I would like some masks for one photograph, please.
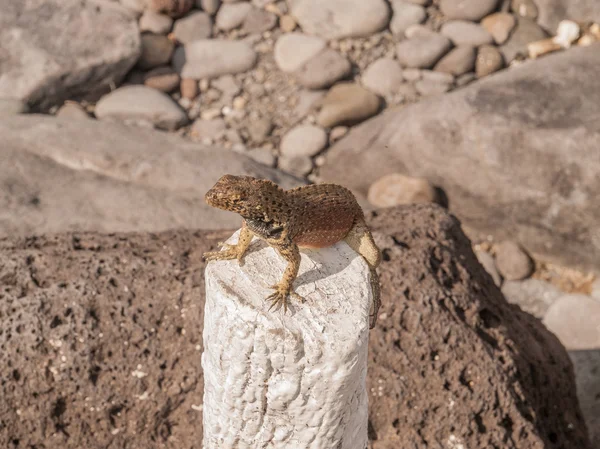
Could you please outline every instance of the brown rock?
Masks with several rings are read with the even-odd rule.
[[[168,93],[176,89],[180,84],[180,77],[169,65],[164,67],[159,67],[146,73],[143,80],[143,84],[149,87]]]
[[[56,112],[56,116],[65,119],[74,120],[89,119],[90,116],[83,106],[76,102],[68,101]]]
[[[194,0],[149,0],[149,9],[155,12],[163,13],[175,18],[180,17],[186,14],[194,5]]]
[[[501,69],[504,67],[504,60],[502,54],[493,46],[483,46],[478,49],[478,52],[475,67],[475,71],[478,78],[484,77]]]
[[[168,64],[170,61],[174,51],[175,46],[174,42],[165,36],[147,33],[146,33],[141,36],[142,46],[142,53],[137,63],[138,67],[145,70]]]
[[[293,16],[287,14],[282,16],[279,20],[279,24],[282,31],[286,33],[291,32],[295,29],[297,25],[296,21]]]
[[[4,426],[0,436],[0,447],[47,445],[48,440],[65,449],[120,447],[170,447],[175,440],[178,448],[194,448],[202,438],[202,411],[203,375],[201,367],[204,289],[202,252],[213,249],[232,232],[179,231],[156,234],[131,234],[103,235],[84,233],[0,240],[0,278],[3,284],[0,306],[0,363],[11,368],[0,371],[0,414]],[[471,448],[552,448],[559,444],[566,448],[591,449],[576,399],[572,365],[561,343],[536,320],[507,303],[477,261],[457,221],[438,208],[424,205],[391,210],[371,220],[386,255],[381,266],[383,309],[370,341],[368,381],[371,439],[375,448],[414,447],[415,442],[431,448],[446,440]],[[139,422],[147,429],[140,433]]]
[[[369,202],[378,208],[389,207],[405,204],[437,202],[437,193],[435,187],[426,179],[406,176],[398,173],[388,175],[384,176],[373,183],[369,189],[368,196]]]
[[[437,63],[434,70],[455,75],[456,76],[465,74],[474,70],[477,52],[475,48],[471,46],[458,46],[452,50]]]
[[[532,260],[522,247],[517,243],[510,241],[506,241],[499,244],[496,253],[496,265],[501,275],[508,280],[519,280],[524,279],[530,276],[534,269],[534,264]]]
[[[381,102],[380,98],[376,95],[368,90],[354,83],[339,83],[332,87],[328,92],[322,102],[322,107],[317,119],[318,124],[326,128],[338,125],[347,125],[356,123],[366,119],[376,114],[379,110]]]
[[[330,48],[326,48],[307,62],[301,68],[293,73],[301,86],[311,89],[321,89],[329,87],[337,81],[346,77],[351,73],[351,65],[347,58],[343,56],[338,52]]]
[[[180,88],[181,96],[188,99],[192,100],[198,96],[199,90],[198,85],[198,81],[188,78],[181,79]]]
[[[498,13],[492,14],[484,18],[481,23],[481,26],[487,30],[492,36],[496,44],[501,45],[505,43],[516,25],[516,19],[512,14],[500,12]]]

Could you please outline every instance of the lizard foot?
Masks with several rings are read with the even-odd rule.
[[[243,252],[239,251],[237,245],[231,245],[220,241],[217,245],[224,249],[220,251],[207,252],[203,254],[204,259],[207,261],[228,260],[237,259],[239,264],[242,265]]]
[[[300,302],[304,302],[304,298],[293,291],[289,288],[280,284],[276,284],[270,287],[276,290],[276,291],[267,297],[266,300],[273,302],[269,308],[269,311],[275,307],[283,305],[285,314],[287,311],[287,300],[289,296],[293,297],[295,299]]]

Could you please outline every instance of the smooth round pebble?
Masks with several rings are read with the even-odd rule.
[[[309,60],[299,69],[294,72],[296,79],[301,86],[311,89],[321,89],[329,87],[337,81],[350,75],[352,67],[347,58],[343,56],[338,52],[330,48],[326,48],[314,57]]]
[[[236,28],[242,25],[246,17],[253,7],[249,2],[241,2],[239,3],[224,3],[219,9],[216,15],[215,24],[218,29],[226,31]]]
[[[425,203],[437,202],[437,194],[434,186],[426,178],[421,178],[411,177],[397,173],[393,173],[380,178],[369,187],[368,194],[368,201],[376,207],[391,207],[404,204]]]
[[[257,56],[253,49],[245,42],[220,39],[207,39],[194,41],[184,46],[177,48],[173,56],[172,63],[176,70],[182,77],[195,79],[212,78],[227,74],[234,74],[248,71],[256,64]]]
[[[538,18],[539,12],[538,8],[533,0],[511,0],[511,10],[520,16],[534,20]],[[572,0],[566,0],[569,1],[574,1]]]
[[[459,46],[453,49],[438,62],[435,67],[434,70],[441,72],[449,73],[458,76],[473,71],[475,67],[477,52],[474,47],[465,45],[463,46]]]
[[[521,280],[527,278],[533,273],[534,267],[533,261],[521,246],[515,242],[511,241],[505,241],[497,246],[495,257],[497,269],[503,277],[508,280]]]
[[[570,294],[561,297],[550,306],[543,320],[544,325],[554,334],[558,337],[561,342],[567,349],[572,351],[595,350],[600,349],[600,302],[593,298],[579,294]]]
[[[211,15],[215,15],[217,12],[221,4],[221,0],[196,0],[196,4],[198,8]]]
[[[376,114],[379,110],[381,103],[380,97],[365,88],[354,83],[349,83],[345,82],[334,85],[327,93],[322,102],[322,106],[317,118],[317,123],[325,128],[329,128],[338,125],[351,125],[364,120]]]
[[[157,128],[169,130],[174,130],[187,123],[188,119],[187,114],[167,94],[143,85],[135,85],[121,87],[106,95],[99,100],[95,108],[95,114],[98,119],[116,119],[136,121],[146,121],[153,124]]]
[[[403,36],[407,28],[413,25],[423,23],[427,17],[427,14],[424,7],[407,1],[399,0],[393,0],[391,4],[393,12],[392,18],[389,26],[391,31],[395,35]]]
[[[163,65],[168,64],[172,57],[175,45],[174,42],[163,35],[151,34],[147,33],[141,35],[141,43],[142,49],[140,57],[137,63],[138,67],[145,70],[154,68]]]
[[[293,16],[287,14],[282,16],[281,16],[279,20],[279,25],[282,31],[286,33],[292,32],[296,27],[297,25],[296,21]]]
[[[495,263],[493,256],[487,252],[482,250],[475,250],[475,254],[479,262],[483,267],[487,273],[491,276],[495,285],[499,287],[502,285],[502,278],[497,269]]]
[[[362,84],[368,89],[384,97],[394,94],[402,83],[404,79],[402,69],[400,65],[396,60],[388,58],[380,58],[367,67],[362,76]]]
[[[281,138],[280,149],[282,155],[288,157],[311,157],[316,155],[324,149],[327,144],[327,134],[324,129],[314,125],[299,125],[289,131]]]
[[[329,137],[330,144],[331,144],[339,140],[347,134],[349,130],[349,128],[345,126],[337,126],[333,128],[332,128],[330,132]]]
[[[518,17],[516,25],[508,39],[499,49],[503,55],[506,63],[508,64],[514,60],[517,55],[528,55],[528,45],[529,43],[542,40],[548,37],[547,33],[533,20],[521,17]]]
[[[440,10],[448,19],[461,19],[474,21],[478,21],[487,15],[493,12],[497,7],[499,0],[440,0]]]
[[[498,49],[493,46],[483,46],[478,49],[475,67],[476,77],[481,78],[502,69],[504,66],[504,60],[502,55]]]
[[[198,85],[198,81],[193,79],[187,78],[182,78],[180,84],[180,91],[182,98],[186,98],[191,100],[195,99],[198,95],[199,91]]]
[[[499,45],[504,44],[515,27],[516,23],[516,19],[512,14],[500,12],[489,15],[481,21],[481,26],[489,32],[493,38],[495,43]]]
[[[292,174],[298,176],[303,177],[312,171],[313,167],[313,163],[310,157],[301,156],[297,157],[279,157],[279,168],[284,171]]]
[[[59,108],[56,114],[57,117],[72,120],[89,119],[90,116],[83,106],[78,103],[69,101]]]
[[[451,41],[446,37],[439,34],[433,34],[421,37],[416,37],[400,42],[396,47],[396,53],[398,60],[403,67],[418,68],[431,68],[451,49],[452,45]]]
[[[269,167],[274,167],[276,163],[276,157],[270,149],[262,148],[256,148],[244,153],[249,157],[259,163]]]
[[[179,87],[180,83],[180,77],[170,66],[166,66],[162,67],[159,67],[150,71],[145,73],[143,81],[143,84],[147,86],[161,91],[167,93],[171,92]]]
[[[325,40],[316,36],[311,36],[297,32],[282,35],[276,42],[274,48],[274,58],[279,69],[285,72],[293,72],[299,69],[311,59],[321,52],[325,48],[327,44]]]
[[[502,287],[502,292],[508,302],[519,305],[525,311],[540,319],[542,319],[551,305],[563,294],[560,290],[551,284],[543,280],[530,278],[522,281],[505,281]]]
[[[251,141],[256,144],[260,144],[264,142],[270,134],[274,126],[272,121],[268,118],[264,117],[251,122],[248,127],[248,131]]]
[[[181,43],[186,44],[196,40],[209,38],[212,34],[212,19],[209,14],[202,12],[194,12],[176,21],[173,30],[175,38]]]
[[[166,15],[162,14],[149,10],[145,10],[139,20],[139,25],[141,33],[148,32],[158,34],[165,34],[169,33],[172,28],[173,24],[173,19]]]
[[[148,5],[148,9],[155,12],[163,13],[175,18],[181,17],[191,10],[195,3],[195,0],[146,0],[146,4]]]
[[[204,119],[198,119],[194,121],[190,129],[191,135],[199,140],[209,140],[216,141],[220,139],[225,135],[226,129],[226,124],[224,120],[220,118],[206,120]]]
[[[461,20],[453,20],[445,23],[440,30],[441,34],[449,38],[454,45],[468,45],[477,47],[478,46],[486,44],[492,44],[494,40],[491,34],[484,28],[480,25],[469,21]]]
[[[247,33],[251,34],[258,33],[263,33],[272,30],[277,25],[278,19],[276,15],[261,8],[252,8],[245,17],[243,24],[243,30]]]

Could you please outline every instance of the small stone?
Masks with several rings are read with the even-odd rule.
[[[285,15],[281,16],[279,20],[279,25],[281,29],[284,33],[288,33],[293,31],[296,28],[297,24],[293,16],[289,15]]]
[[[475,254],[478,260],[485,270],[491,277],[495,285],[499,287],[502,283],[502,278],[496,268],[493,256],[487,252],[480,250],[476,250]]]
[[[406,81],[413,82],[420,80],[422,76],[422,72],[420,69],[412,68],[405,68],[402,73],[403,77]]]
[[[147,32],[158,34],[165,34],[169,33],[173,25],[173,19],[166,15],[162,14],[149,10],[145,10],[140,18],[139,23],[140,30],[142,33]]]
[[[228,31],[241,26],[247,16],[253,7],[250,3],[244,2],[238,3],[226,3],[221,6],[216,16],[215,23],[216,27],[221,30]]]
[[[447,84],[452,84],[455,79],[453,75],[449,73],[430,70],[421,70],[421,79],[438,83]]]
[[[257,56],[250,46],[243,42],[217,39],[207,39],[192,42],[176,49],[172,62],[177,72],[183,77],[199,80],[203,78],[212,78],[227,74],[234,74],[248,71],[256,64]]]
[[[512,241],[506,241],[497,246],[496,253],[496,265],[501,275],[508,280],[521,280],[527,278],[533,273],[534,267],[533,261],[520,245]]]
[[[334,85],[328,92],[323,100],[322,107],[317,119],[318,124],[326,128],[332,127],[338,125],[349,125],[357,123],[366,119],[376,114],[379,110],[381,103],[380,97],[359,85],[345,82]]]
[[[551,52],[557,51],[562,49],[561,45],[556,42],[553,38],[549,38],[538,41],[532,42],[527,45],[528,53],[529,58],[534,59]]]
[[[326,41],[320,37],[312,36],[296,32],[282,35],[277,41],[274,48],[274,57],[277,65],[283,72],[293,72],[299,69],[303,66],[311,59],[319,54],[326,46]]]
[[[137,63],[138,67],[145,70],[168,64],[172,57],[175,45],[170,39],[163,35],[159,35],[146,33],[141,36],[141,41],[142,49],[140,57]]]
[[[280,145],[280,150],[282,155],[289,158],[301,157],[306,156],[311,157],[316,155],[322,151],[327,144],[327,133],[320,127],[313,125],[300,125],[293,128],[282,137]]]
[[[563,296],[554,302],[549,308],[543,320],[543,322],[549,330],[557,336],[566,349],[574,351],[585,350],[600,350],[600,302],[588,296],[577,294],[571,294]]]
[[[0,97],[0,117],[7,117],[15,115],[23,114],[29,112],[29,108],[26,103],[21,100],[16,98],[12,98]]]
[[[539,12],[537,7],[533,0],[512,0],[511,5],[511,10],[518,15],[529,19],[533,20],[537,19]]]
[[[478,46],[486,44],[492,44],[494,40],[490,33],[480,25],[469,21],[461,20],[453,20],[445,23],[440,30],[441,34],[449,38],[455,46],[466,45],[478,47]]]
[[[441,94],[447,92],[451,89],[451,84],[447,83],[442,83],[435,81],[424,79],[415,82],[415,87],[418,93],[423,96],[432,96]]]
[[[201,111],[200,116],[202,120],[211,120],[216,119],[216,118],[221,116],[222,113],[220,108],[210,108]]]
[[[197,80],[192,79],[188,78],[181,79],[180,87],[181,97],[191,100],[195,99],[198,95],[199,91],[198,84]]]
[[[525,311],[540,319],[544,317],[548,309],[563,293],[551,284],[545,281],[537,279],[527,279],[522,281],[505,281],[502,287],[502,292],[509,303],[516,304]]]
[[[498,0],[440,0],[440,10],[448,19],[461,19],[474,21],[478,21],[495,10],[498,4]]]
[[[426,37],[438,34],[431,29],[426,26],[417,24],[418,25],[413,25],[407,28],[404,34],[407,39],[411,39],[419,37]]]
[[[556,35],[553,39],[555,43],[559,44],[561,47],[566,49],[571,47],[572,44],[576,42],[579,38],[581,34],[581,28],[578,23],[570,20],[562,20],[559,24]]]
[[[174,18],[181,17],[187,13],[194,5],[194,0],[147,0],[148,8],[152,11],[166,14]]]
[[[372,184],[369,188],[367,197],[369,202],[377,207],[385,208],[404,204],[425,203],[437,202],[437,195],[435,187],[425,178],[418,178],[406,176],[398,173],[393,173],[380,178]]]
[[[406,29],[413,25],[423,23],[427,17],[427,14],[424,7],[407,1],[399,0],[392,0],[391,4],[393,12],[393,15],[389,26],[391,31],[395,35],[399,35],[404,36]]]
[[[60,107],[56,114],[57,117],[72,120],[89,119],[90,117],[88,113],[83,106],[78,103],[70,101],[66,101],[64,105]]]
[[[262,144],[270,134],[273,128],[273,124],[271,120],[267,118],[261,118],[251,122],[248,127],[248,131],[251,141],[256,144]]]
[[[490,15],[484,18],[481,23],[481,26],[491,34],[496,44],[500,45],[504,44],[515,27],[517,22],[514,16],[508,13],[499,12]]]
[[[294,109],[294,113],[296,116],[301,118],[314,111],[321,103],[326,94],[326,90],[321,90],[317,91],[304,89],[299,92],[298,96],[298,100],[295,108]]]
[[[476,77],[481,78],[502,69],[504,66],[504,60],[502,55],[496,47],[492,46],[481,46],[478,51],[475,67]]]
[[[207,140],[209,139],[214,142],[224,137],[226,130],[226,124],[224,120],[220,118],[213,119],[198,119],[193,122],[190,131],[191,136],[201,141]]]
[[[243,30],[249,34],[262,33],[274,29],[277,25],[278,19],[276,15],[263,9],[253,8],[247,14],[243,23]]]
[[[433,34],[428,36],[408,39],[397,44],[396,48],[397,58],[403,67],[422,68],[431,68],[451,49],[452,45],[451,41],[447,37],[437,34]]]
[[[159,67],[148,72],[144,75],[143,84],[147,86],[161,91],[167,93],[171,92],[180,86],[180,77],[170,66],[162,66],[164,67]]]
[[[233,144],[241,144],[244,142],[243,141],[238,131],[234,129],[228,129],[225,134],[225,137],[227,141]]]
[[[279,168],[284,171],[297,176],[303,177],[312,171],[313,167],[313,161],[308,157],[299,156],[301,157],[279,157]]]
[[[299,69],[294,72],[295,77],[300,85],[310,89],[321,89],[329,87],[337,81],[348,76],[351,72],[351,64],[346,58],[336,51],[330,48],[326,48],[307,62]]]
[[[389,23],[390,11],[387,3],[383,0],[352,0],[336,1],[310,0],[297,0],[290,3],[291,12],[306,34],[317,35],[329,40],[350,37],[358,37],[369,36],[382,29]]]
[[[221,0],[196,0],[196,4],[198,8],[211,15],[215,15],[217,12],[221,4]]]
[[[345,126],[337,126],[333,128],[332,128],[330,132],[329,138],[330,144],[332,144],[339,140],[347,134],[349,130],[349,128]]]
[[[131,121],[147,121],[157,128],[169,130],[174,130],[187,123],[188,119],[187,114],[166,94],[157,90],[141,85],[121,87],[106,95],[99,100],[95,108],[95,114],[98,119],[113,119]]]
[[[226,102],[232,99],[241,91],[241,87],[236,80],[233,75],[224,75],[217,78],[212,81],[212,87],[220,92],[219,99],[222,95],[225,99]]]
[[[194,12],[176,21],[174,27],[173,32],[176,39],[181,43],[186,44],[196,40],[209,38],[212,34],[212,20],[209,14],[202,12]]]
[[[516,25],[508,40],[499,48],[504,57],[505,62],[508,64],[514,60],[517,55],[521,55],[525,56],[529,53],[527,47],[529,43],[542,40],[548,37],[547,33],[535,22],[529,19],[518,16]]]
[[[258,148],[250,151],[246,153],[247,156],[260,163],[266,166],[270,167],[274,167],[276,163],[276,158],[272,150],[264,148]]]
[[[441,72],[450,73],[456,76],[470,72],[474,70],[477,53],[474,47],[464,45],[466,46],[459,46],[453,49],[437,63],[434,70]]]
[[[367,67],[362,77],[362,84],[368,89],[377,94],[385,97],[391,95],[396,92],[398,88],[404,79],[401,66],[397,61],[389,58],[382,58],[377,60]]]
[[[236,110],[243,110],[245,107],[247,103],[247,101],[244,97],[240,96],[233,98],[233,108]]]

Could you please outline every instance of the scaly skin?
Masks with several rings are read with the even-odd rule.
[[[206,202],[213,207],[237,213],[244,219],[237,245],[224,245],[225,250],[205,253],[206,260],[220,260],[237,259],[240,263],[254,235],[261,238],[278,251],[288,264],[280,282],[272,287],[276,291],[266,299],[272,301],[272,306],[282,305],[287,312],[287,298],[291,296],[302,302],[301,297],[292,290],[293,283],[298,273],[300,262],[299,247],[318,248],[330,246],[342,240],[362,256],[369,265],[374,299],[374,312],[371,318],[371,329],[375,325],[380,304],[380,293],[379,280],[376,269],[381,260],[381,254],[364,219],[364,214],[352,193],[344,187],[333,184],[307,185],[285,191],[273,182],[246,176],[224,175],[205,195]]]

